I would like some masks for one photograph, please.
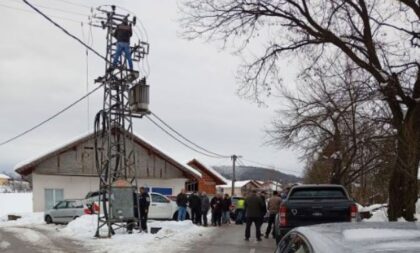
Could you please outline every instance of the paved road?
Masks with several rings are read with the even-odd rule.
[[[25,253],[29,252],[38,253],[70,253],[85,252],[84,248],[77,244],[67,238],[62,238],[56,235],[54,228],[39,226],[35,227],[16,226],[10,227],[0,228],[0,253]]]
[[[264,239],[260,242],[256,241],[254,227],[252,227],[250,241],[244,241],[244,235],[245,225],[236,225],[232,224],[230,225],[226,225],[219,228],[214,229],[210,237],[206,237],[199,241],[195,241],[190,247],[190,250],[186,251],[186,253],[216,253],[220,252],[229,253],[273,253],[275,250],[275,243],[274,239]],[[261,231],[265,232],[266,222],[262,227]]]

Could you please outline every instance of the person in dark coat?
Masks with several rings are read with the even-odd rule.
[[[254,223],[255,224],[256,234],[257,241],[261,241],[261,233],[260,229],[263,222],[264,210],[266,209],[265,204],[263,200],[260,196],[257,196],[257,194],[256,190],[253,190],[251,194],[245,199],[246,219],[245,240],[249,242],[250,235],[250,231],[252,223]]]
[[[194,224],[201,224],[201,198],[198,196],[197,192],[195,192],[191,194],[188,200],[190,209],[191,209],[191,215],[192,215],[191,219]]]
[[[230,223],[230,209],[232,204],[231,199],[228,194],[225,194],[223,199],[222,202],[222,222],[223,224],[227,224]]]
[[[140,229],[145,232],[147,233],[147,226],[148,212],[150,204],[150,198],[148,193],[146,192],[144,187],[140,187],[139,199],[138,203],[139,203],[140,225]]]
[[[208,225],[207,216],[208,212],[210,208],[210,201],[206,193],[207,192],[202,192],[201,197],[200,195],[201,201],[201,209],[202,223],[205,227],[206,226]]]
[[[186,194],[184,189],[182,189],[180,193],[177,196],[176,201],[178,208],[178,216],[177,221],[184,221],[186,218],[186,212],[188,200],[188,198]]]
[[[113,57],[112,65],[108,71],[111,72],[117,65],[118,61],[124,51],[125,58],[127,59],[127,60],[129,68],[132,72],[133,66],[130,49],[130,39],[132,35],[132,28],[127,19],[124,19],[121,24],[118,25],[114,33],[114,37],[117,39],[116,50],[116,51]]]
[[[220,194],[216,194],[215,197],[213,197],[210,203],[210,204],[212,211],[213,218],[212,221],[212,225],[217,226],[215,225],[221,226],[222,207],[222,198]]]

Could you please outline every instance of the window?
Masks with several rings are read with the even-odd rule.
[[[161,195],[171,196],[173,192],[172,189],[172,188],[157,187],[153,187],[151,191],[153,192],[163,194]]]
[[[81,201],[70,201],[72,202],[68,202],[68,208],[83,208],[83,205]]]
[[[295,233],[291,233],[284,237],[281,242],[280,242],[276,251],[276,253],[310,253],[313,251],[311,251],[307,241],[299,234]]]
[[[54,207],[57,209],[62,209],[67,208],[67,202],[65,201],[61,201]]]
[[[343,189],[339,188],[322,189],[318,188],[303,188],[299,189],[294,189],[291,193],[289,199],[347,199],[347,197]]]
[[[155,194],[151,194],[152,200],[152,202],[163,203],[169,203],[169,200],[167,199],[163,196]]]
[[[195,180],[190,180],[192,181],[187,181],[185,184],[185,188],[187,192],[194,192],[198,191],[198,182]]]
[[[48,210],[54,207],[56,203],[64,199],[63,195],[64,197],[63,189],[44,189],[44,210]]]

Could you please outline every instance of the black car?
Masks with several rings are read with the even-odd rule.
[[[358,218],[356,203],[354,201],[349,195],[344,187],[340,185],[301,185],[292,187],[287,197],[282,203],[278,214],[275,221],[275,231],[276,243],[278,243],[284,235],[292,229],[296,227],[326,223],[341,222],[356,222]]]

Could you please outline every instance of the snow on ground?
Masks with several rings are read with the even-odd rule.
[[[97,215],[84,215],[69,223],[66,227],[61,230],[61,234],[80,241],[89,248],[99,248],[101,252],[122,252],[126,253],[135,252],[182,252],[182,250],[187,248],[187,244],[201,237],[209,235],[214,228],[196,226],[189,221],[178,222],[174,221],[152,221],[148,222],[148,228],[155,227],[163,228],[156,234],[146,233],[138,233],[135,229],[133,234],[128,234],[123,231],[116,231],[116,234],[110,239],[97,239],[93,237],[96,230],[97,222]]]
[[[6,241],[1,241],[0,244],[0,249],[4,250],[8,248],[10,245],[10,243]]]
[[[39,212],[35,213],[19,213],[20,219],[12,221],[7,221],[7,216],[0,217],[0,228],[6,227],[23,226],[33,226],[41,224],[45,224],[44,217],[44,213],[42,212]]]
[[[359,209],[359,211],[368,211],[372,213],[372,214],[371,218],[367,219],[363,219],[363,221],[370,222],[386,222],[388,221],[387,208],[387,204],[374,204],[369,206]],[[416,216],[418,222],[420,222],[420,198],[416,203],[416,211],[415,218]],[[402,221],[400,222],[406,221],[402,218],[401,218],[397,221]]]
[[[5,216],[9,214],[16,214],[27,213],[32,212],[32,193],[0,193],[0,220]]]

